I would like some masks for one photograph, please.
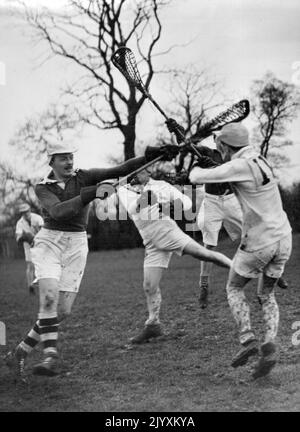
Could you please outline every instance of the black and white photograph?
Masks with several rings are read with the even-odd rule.
[[[23,0],[0,0],[0,412],[101,412],[101,428],[113,430],[184,429],[200,430],[199,413],[226,412],[298,412],[300,408],[300,61],[300,1],[294,0]]]

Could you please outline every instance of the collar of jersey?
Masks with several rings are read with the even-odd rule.
[[[254,150],[252,146],[248,145],[249,146],[246,146],[242,148],[237,152],[233,155],[232,154],[231,160],[239,158],[244,155],[244,154]]]
[[[51,178],[54,174],[52,169],[49,174],[38,184],[48,184],[57,183],[61,183],[61,181],[56,180],[58,179]],[[77,175],[78,169],[77,169],[73,171],[72,177],[73,177]]]

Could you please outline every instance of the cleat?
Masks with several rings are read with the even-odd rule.
[[[49,356],[45,358],[42,362],[38,364],[33,367],[33,373],[34,375],[45,376],[51,377],[59,374],[58,365],[58,359],[57,355],[49,355]]]
[[[288,284],[284,278],[282,277],[280,277],[277,282],[278,287],[282,289],[287,289],[289,285]]]
[[[240,351],[239,351],[233,359],[231,365],[234,369],[238,367],[243,366],[248,362],[249,358],[255,355],[259,352],[257,341],[256,339],[252,339],[244,344]]]
[[[200,308],[203,309],[207,308],[208,304],[208,286],[203,285],[203,286],[200,287],[200,294],[198,300]]]
[[[8,352],[4,359],[5,363],[14,374],[15,376],[15,381],[20,381],[26,383],[27,381],[26,377],[25,376],[25,359],[27,355],[26,351],[24,350],[19,346],[18,346],[12,351]]]
[[[163,335],[163,332],[160,324],[149,324],[144,327],[144,328],[141,332],[141,333],[134,337],[130,339],[131,344],[142,344],[149,341],[150,339],[158,337]]]
[[[262,345],[261,348],[261,356],[251,376],[255,379],[268,375],[272,369],[273,369],[277,362],[277,353],[276,346],[273,342],[269,342],[267,343]]]

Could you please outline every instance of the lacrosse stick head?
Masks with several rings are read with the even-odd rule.
[[[121,72],[128,82],[128,83],[132,85],[142,92],[147,97],[148,93],[143,83],[138,70],[136,60],[133,53],[129,48],[124,46],[119,48],[112,56],[111,60],[115,67]]]
[[[248,116],[250,112],[250,102],[246,99],[244,99],[234,104],[229,108],[211,120],[201,126],[193,137],[191,137],[192,142],[196,142],[200,139],[205,138],[209,136],[214,132],[219,130],[227,124],[235,122],[240,122]]]

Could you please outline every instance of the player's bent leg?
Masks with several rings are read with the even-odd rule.
[[[195,241],[191,239],[191,241],[185,246],[183,250],[183,254],[187,254],[193,256],[193,257],[202,261],[208,261],[216,264],[222,267],[230,268],[232,263],[231,259],[230,259],[223,254],[221,253],[209,250],[204,247],[200,245]]]
[[[239,352],[234,357],[231,364],[234,368],[245,365],[250,357],[258,353],[258,348],[257,341],[251,327],[250,314],[250,308],[244,292],[244,288],[250,279],[237,274],[234,269],[231,269],[226,288],[228,302],[233,316],[238,326],[240,342],[242,346]]]
[[[146,320],[144,329],[138,335],[131,339],[131,343],[136,344],[141,344],[147,342],[151,339],[163,335],[162,327],[161,326],[159,317],[161,302],[161,293],[159,284],[163,273],[164,268],[160,267],[144,267],[144,281],[143,286],[146,298],[147,303],[148,315],[148,319]]]
[[[77,292],[64,291],[60,291],[59,293],[58,308],[58,320],[59,324],[61,322],[70,316],[72,309],[73,304],[77,296]]]
[[[58,372],[58,355],[57,350],[58,328],[58,323],[57,308],[59,295],[58,280],[50,278],[39,279],[40,305],[39,314],[38,316],[39,320],[38,322],[41,342],[43,347],[44,359],[42,362],[34,366],[33,373],[37,375],[50,376],[55,376]]]
[[[278,332],[279,320],[279,310],[274,291],[276,285],[277,279],[268,276],[264,274],[259,281],[258,292],[258,296],[261,307],[262,307],[265,330],[264,341],[261,347],[261,355],[253,373],[253,378],[258,378],[267,375],[276,364],[277,360],[277,349],[275,341]]]
[[[212,268],[212,263],[208,261],[201,261],[200,268],[200,276],[199,285],[200,291],[198,300],[199,302],[200,307],[203,309],[207,307],[208,303],[209,284],[209,280]],[[215,247],[207,244],[203,244],[206,249],[213,250]]]

